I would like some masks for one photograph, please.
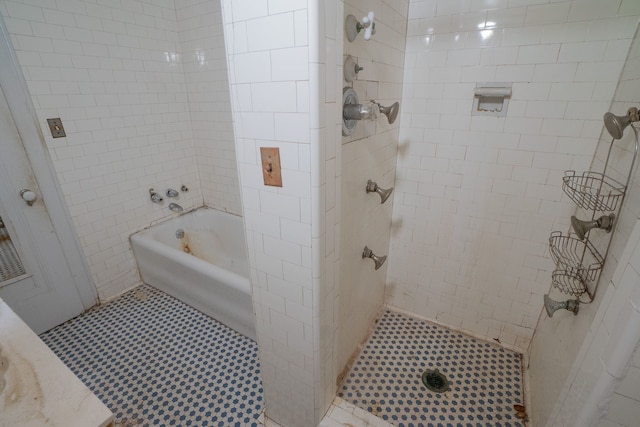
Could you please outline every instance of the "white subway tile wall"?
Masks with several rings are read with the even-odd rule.
[[[598,427],[604,427],[631,426],[635,424],[640,417],[640,387],[637,386],[640,384],[640,352],[636,348],[635,356],[630,365],[626,374],[620,383],[609,405],[608,412],[604,419],[600,420]]]
[[[182,59],[191,120],[191,129],[195,148],[197,169],[204,202],[207,206],[239,215],[241,214],[239,182],[236,160],[225,49],[220,2],[207,0],[175,1]]]
[[[2,1],[0,8],[30,92],[52,161],[100,297],[109,298],[137,284],[139,278],[128,240],[130,234],[171,215],[166,206],[150,203],[148,189],[152,187],[162,193],[169,187],[177,189],[183,184],[190,188],[177,200],[186,210],[202,204],[191,126],[187,91],[180,47],[179,29],[174,2],[165,0],[133,1],[118,3],[63,0],[52,2],[16,1]],[[61,117],[66,130],[67,138],[52,139],[46,124],[46,118]]]
[[[376,271],[372,260],[362,258],[363,249],[366,245],[378,256],[388,255],[391,226],[391,213],[394,195],[382,206],[379,195],[364,191],[369,178],[383,188],[394,187],[396,159],[399,129],[399,119],[392,126],[382,114],[376,121],[360,121],[351,135],[342,139],[342,222],[339,306],[338,357],[338,370],[342,371],[361,343],[365,340],[368,332],[383,304],[387,264]],[[353,14],[359,21],[371,10],[375,15],[376,32],[369,41],[365,41],[361,32],[352,43],[344,37],[344,54],[352,57],[363,68],[353,83],[347,83],[341,74],[338,79],[342,86],[352,86],[363,104],[373,99],[386,107],[401,99],[408,1],[380,1],[346,0],[344,7],[344,15]],[[406,107],[401,101],[400,110]]]
[[[236,152],[238,159],[243,213],[247,234],[262,376],[265,393],[267,417],[283,425],[317,425],[331,405],[336,389],[335,336],[337,327],[334,307],[337,293],[335,268],[339,255],[335,242],[339,231],[339,174],[335,167],[339,154],[338,145],[340,88],[334,83],[340,71],[342,50],[336,46],[343,28],[336,23],[342,16],[341,3],[335,0],[306,2],[265,0],[240,1],[224,0],[222,4],[225,38],[227,49]],[[264,186],[259,147],[279,147],[284,185],[280,188]]]
[[[566,229],[574,207],[561,191],[561,173],[567,169],[587,170],[602,128],[601,116],[608,108],[639,18],[637,9],[630,0],[596,1],[520,1],[496,2],[414,1],[410,2],[396,184],[387,289],[390,304],[481,337],[499,340],[503,345],[524,352],[528,347],[542,307],[542,295],[549,289],[552,264],[546,247],[550,230]],[[501,117],[471,116],[474,84],[490,82],[514,83],[508,111]]]
[[[583,402],[592,386],[584,384],[593,380],[602,365],[596,356],[585,359],[586,352],[605,347],[605,338],[612,332],[611,327],[612,320],[621,310],[628,292],[621,290],[621,284],[637,283],[632,273],[640,270],[637,264],[626,266],[631,260],[628,252],[637,244],[638,234],[633,234],[640,211],[640,180],[636,171],[626,195],[622,211],[618,213],[613,238],[599,282],[599,287],[594,303],[581,306],[579,315],[573,320],[567,321],[566,317],[555,316],[550,320],[544,313],[539,322],[530,350],[531,397],[536,408],[533,418],[535,425],[564,425],[560,413],[575,413],[575,409]],[[617,115],[624,115],[629,107],[637,106],[640,99],[640,38],[637,32],[634,37],[612,101],[601,113],[610,111]],[[614,143],[608,168],[607,175],[623,183],[627,181],[636,135],[628,128],[622,138]],[[594,130],[600,137],[589,170],[603,173],[604,163],[612,140],[599,118]],[[604,253],[610,235],[603,233],[591,233],[589,238],[600,237],[595,243],[600,251]],[[559,143],[579,147],[582,142],[579,138],[560,138]],[[590,218],[591,214],[577,209],[576,216],[581,219]],[[581,86],[565,89],[565,94]],[[619,404],[629,403],[624,398],[620,398]],[[625,271],[627,275],[623,276],[618,271]],[[610,411],[611,416],[614,421],[614,412]],[[599,90],[593,89],[594,94]]]

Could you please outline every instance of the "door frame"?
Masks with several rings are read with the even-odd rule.
[[[99,302],[96,287],[91,277],[86,259],[79,244],[79,240],[74,227],[47,149],[45,140],[25,81],[2,16],[0,14],[0,83],[3,88],[8,105],[40,189],[55,231],[72,274],[75,285],[85,310]]]

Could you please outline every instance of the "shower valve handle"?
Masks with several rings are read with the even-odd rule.
[[[366,41],[370,40],[372,35],[375,34],[374,12],[370,11],[366,16],[362,18],[362,22],[358,31],[364,28],[364,40]]]

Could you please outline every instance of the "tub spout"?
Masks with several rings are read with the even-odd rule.
[[[179,205],[175,203],[170,203],[169,206],[168,206],[171,211],[181,213],[179,212],[183,212],[184,209]]]

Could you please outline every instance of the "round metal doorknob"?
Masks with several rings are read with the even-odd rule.
[[[30,206],[32,206],[36,200],[37,199],[37,195],[32,191],[28,189],[23,189],[20,191],[20,195],[26,203]]]

